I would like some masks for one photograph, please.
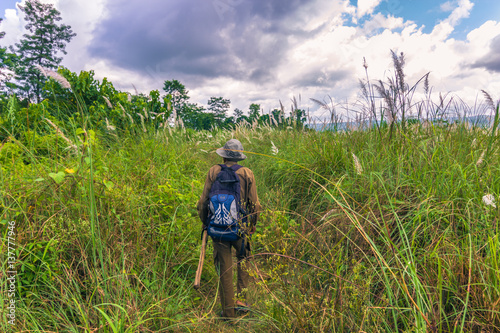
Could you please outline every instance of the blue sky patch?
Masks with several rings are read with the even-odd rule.
[[[2,0],[0,3],[0,17],[3,18],[4,18],[6,9],[15,9],[16,7],[16,2],[19,2],[15,0]]]
[[[381,13],[386,16],[402,17],[406,21],[413,21],[420,27],[424,26],[422,33],[430,33],[437,24],[449,17],[453,10],[458,7],[458,0],[445,1],[425,0],[383,0],[375,9],[373,14]],[[464,40],[469,32],[479,27],[487,20],[498,20],[500,17],[500,1],[496,0],[486,0],[482,1],[471,1],[474,5],[468,18],[461,19],[455,29],[451,36],[452,38]],[[362,25],[365,21],[370,19],[370,16],[366,15],[358,20],[356,25],[350,20],[345,24],[349,26],[355,26]],[[358,0],[350,0],[351,5],[357,6]]]

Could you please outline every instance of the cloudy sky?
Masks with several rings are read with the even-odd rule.
[[[482,98],[480,90],[484,89],[500,99],[500,0],[213,0],[41,0],[53,4],[62,14],[63,22],[72,26],[77,35],[68,46],[63,65],[75,72],[94,69],[98,78],[108,77],[119,89],[133,92],[133,84],[142,92],[162,88],[165,80],[178,79],[187,87],[192,101],[205,105],[210,96],[222,96],[231,100],[231,108],[247,110],[250,103],[260,103],[266,111],[279,106],[280,99],[287,107],[292,97],[301,98],[300,105],[318,116],[323,114],[309,98],[324,100],[330,97],[337,103],[352,104],[359,100],[359,79],[364,79],[363,56],[367,62],[370,79],[383,79],[392,75],[390,50],[405,53],[407,82],[414,82],[430,71],[430,83],[435,93],[449,93],[471,103]],[[22,35],[23,15],[16,7],[16,0],[1,0],[0,12],[4,18],[0,30],[7,33],[0,45],[12,45]]]

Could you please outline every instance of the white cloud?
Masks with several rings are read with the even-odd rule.
[[[338,7],[327,7],[325,3],[316,8],[324,8],[308,26],[306,30],[314,30],[329,21],[330,26],[306,40],[289,36],[290,44],[285,56],[275,70],[271,79],[260,85],[229,77],[221,77],[207,80],[194,89],[188,86],[192,100],[204,105],[209,97],[222,95],[232,100],[231,110],[236,107],[246,110],[249,104],[253,102],[260,103],[266,112],[278,106],[281,99],[289,112],[290,96],[302,96],[302,107],[314,110],[318,108],[308,99],[312,97],[322,100],[331,96],[336,103],[355,102],[359,95],[358,79],[364,79],[363,57],[366,57],[370,79],[384,79],[392,75],[392,61],[389,50],[404,52],[407,59],[406,70],[408,84],[415,84],[426,72],[431,72],[430,83],[436,94],[450,92],[457,94],[467,102],[473,103],[480,89],[492,91],[500,85],[500,79],[482,69],[467,67],[476,60],[487,53],[489,43],[493,37],[500,33],[500,22],[487,22],[481,27],[470,32],[466,41],[448,39],[459,19],[466,17],[471,9],[471,3],[466,0],[460,2],[458,7],[452,11],[447,19],[437,25],[431,33],[423,33],[422,28],[410,21],[405,21],[401,18],[376,14],[361,27],[342,26]],[[123,83],[135,80],[139,89],[159,89],[158,83],[151,79],[115,68],[111,69],[104,63],[92,66],[97,73],[114,72],[109,78]],[[303,80],[307,77],[317,81],[318,87],[304,85]],[[326,117],[325,110],[316,110],[312,115]],[[350,7],[344,2],[340,13],[348,11]],[[379,28],[379,33],[371,36],[366,33]],[[273,36],[263,36],[262,42],[268,39]],[[321,86],[322,81],[330,84]],[[292,17],[290,22],[294,21],[297,17]],[[299,24],[305,23],[298,19]],[[342,106],[337,109],[341,112]]]
[[[448,38],[450,34],[454,31],[455,26],[459,23],[460,20],[469,16],[474,4],[467,0],[459,0],[458,5],[451,13],[446,19],[438,23],[434,28],[431,34],[437,37],[443,41]]]
[[[445,12],[449,12],[453,11],[454,7],[454,3],[452,1],[448,1],[446,2],[441,4],[440,7],[441,11]]]
[[[346,4],[340,1],[322,0],[313,0],[301,7],[299,11],[296,12],[285,20],[283,24],[292,29],[302,29],[308,32],[312,32],[316,29],[320,28],[326,24],[337,24],[342,22],[342,15],[345,11]]]
[[[383,29],[393,30],[398,28],[402,28],[406,25],[412,24],[409,22],[404,22],[403,18],[396,17],[390,16],[386,16],[381,13],[377,13],[369,20],[364,23],[362,34],[368,35],[375,31],[382,28]]]
[[[19,42],[21,36],[23,32],[23,22],[22,18],[18,14],[18,9],[5,9],[5,16],[0,26],[0,30],[4,31],[6,33],[4,38],[0,40],[0,45],[5,46],[12,45],[15,43]]]
[[[422,28],[411,22],[404,22],[401,18],[387,17],[377,14],[362,27],[350,27],[342,26],[296,45],[288,52],[290,56],[284,59],[278,71],[281,85],[293,87],[297,80],[311,72],[333,72],[343,68],[348,74],[332,84],[330,88],[301,89],[302,96],[314,97],[321,100],[330,95],[338,102],[346,100],[355,101],[358,93],[357,80],[366,78],[362,65],[363,57],[366,57],[370,79],[384,79],[392,75],[392,60],[390,56],[390,50],[404,53],[407,60],[405,69],[407,82],[411,85],[417,82],[425,73],[430,72],[430,83],[436,93],[451,93],[467,102],[473,104],[481,89],[492,91],[500,86],[500,78],[480,68],[471,68],[474,61],[486,54],[491,39],[500,33],[500,22],[487,22],[469,33],[467,40],[461,41],[448,38],[458,20],[467,16],[472,7],[469,1],[460,1],[460,7],[455,9],[445,21],[447,24],[440,23],[431,33],[423,33]],[[383,29],[375,35],[368,37],[366,30]],[[402,27],[402,31],[394,30]]]
[[[99,23],[108,13],[106,9],[106,0],[91,0],[81,1],[59,0],[53,0],[55,6],[61,13],[62,23],[70,25],[73,31],[77,34],[67,46],[66,50],[68,54],[64,59],[62,64],[74,71],[82,70],[86,66],[90,66],[97,61],[90,57],[87,49],[91,42],[93,37],[93,32],[95,28]]]
[[[364,16],[364,15],[368,15],[372,14],[375,8],[379,5],[382,0],[358,0],[357,13],[357,17],[360,18]]]
[[[456,26],[461,19],[469,17],[471,11],[474,5],[470,0],[459,0],[458,5],[458,7],[453,10],[449,17],[445,20],[444,21],[452,26]]]

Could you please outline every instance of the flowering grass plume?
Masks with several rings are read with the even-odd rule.
[[[103,100],[104,99],[106,103],[109,108],[113,109],[113,106],[110,101],[106,96],[103,96]]]
[[[273,155],[277,155],[279,151],[278,149],[272,141],[271,140],[272,145],[271,150]]]
[[[484,150],[476,163],[476,166],[480,166],[483,163],[484,159],[485,152]]]
[[[495,199],[493,195],[491,194],[486,194],[488,195],[484,195],[482,198],[483,203],[487,206],[493,206],[491,207],[495,208],[497,207],[495,203]]]
[[[63,132],[59,129],[60,128],[56,125],[50,120],[46,118],[45,119],[51,126],[55,128],[57,135],[58,135],[70,145],[70,147],[76,150],[78,150],[77,146],[63,134]]]
[[[106,126],[108,130],[113,131],[117,130],[116,129],[116,127],[112,125],[111,126],[107,118],[105,118],[106,122]]]
[[[126,117],[127,115],[130,120],[133,125],[134,123],[133,118],[132,117],[129,113],[125,112],[126,115]]]
[[[67,89],[71,89],[71,86],[67,79],[65,78],[60,74],[56,72],[49,69],[43,67],[39,65],[35,65],[36,68],[47,78],[51,78],[58,82],[62,87]]]
[[[355,169],[357,174],[360,175],[362,174],[363,170],[360,162],[356,155],[353,152],[352,154],[354,162]]]
[[[144,123],[144,116],[140,113],[137,112],[136,114],[140,117],[143,130],[146,134],[147,130]]]
[[[258,125],[258,122],[255,118],[252,123],[252,129],[254,130],[256,129]]]
[[[477,141],[475,137],[471,144],[471,148],[473,148],[473,149],[477,147]]]

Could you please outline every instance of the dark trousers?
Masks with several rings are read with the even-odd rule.
[[[221,295],[221,303],[224,317],[235,317],[235,298],[233,284],[233,264],[232,247],[234,247],[236,251],[236,257],[238,261],[237,268],[237,297],[245,299],[245,291],[248,285],[249,275],[245,267],[245,257],[249,255],[249,251],[248,240],[245,240],[245,251],[241,252],[242,239],[230,242],[225,242],[213,241],[214,253],[214,263],[219,275]]]

